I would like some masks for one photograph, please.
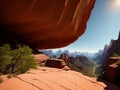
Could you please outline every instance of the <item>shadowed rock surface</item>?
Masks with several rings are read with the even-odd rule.
[[[60,68],[64,68],[66,66],[66,62],[65,64],[64,60],[60,59],[50,59],[46,61],[45,66],[49,67]]]
[[[107,60],[105,72],[106,78],[104,78],[108,80],[106,81],[108,81],[115,84],[120,87],[120,57],[111,57]]]
[[[105,45],[105,47],[103,51],[96,59],[100,60],[102,61],[98,62],[104,65],[99,68],[104,68],[104,71],[105,73],[99,77],[103,76],[102,77],[103,79],[108,81],[114,84],[115,84],[120,87],[120,55],[119,57],[120,53],[120,31],[118,37],[118,38],[119,39],[115,40],[112,39],[109,45]]]
[[[82,35],[84,32],[86,28],[86,24],[88,20],[92,10],[94,6],[95,0],[0,0],[0,33],[0,44],[8,42],[12,43],[12,44],[20,42],[21,43],[27,44],[36,49],[41,49],[56,48],[65,46],[73,42],[78,39],[78,37]]]
[[[112,39],[109,45],[109,47],[105,55],[104,61],[105,59],[105,67],[106,65],[106,64],[110,62],[111,60],[112,62],[113,64],[114,60],[116,63],[115,59],[112,60],[112,57],[111,59],[110,61],[109,59],[110,56],[111,58],[114,53],[115,53],[120,55],[120,31],[119,33],[118,38],[119,39],[115,40]],[[108,59],[109,61],[107,61]],[[116,58],[116,60],[117,60],[117,59]]]

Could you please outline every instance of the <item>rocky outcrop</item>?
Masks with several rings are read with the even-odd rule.
[[[109,45],[105,45],[103,50],[100,50],[97,54],[96,52],[96,56],[95,60],[102,64],[104,63],[104,66],[106,66],[107,61],[109,58],[110,57],[115,53],[120,55],[120,33],[119,31],[118,39],[116,40],[111,39],[113,40],[111,40]]]
[[[120,57],[109,57],[106,63],[107,68],[108,66],[113,64],[119,61],[120,59]]]
[[[75,57],[71,57],[69,58],[69,62],[71,62],[80,67],[85,68],[89,66],[90,62],[87,57],[83,56],[77,56]]]
[[[119,31],[118,39],[116,40],[111,40],[109,47],[109,48],[106,53],[105,58],[104,60],[108,60],[109,56],[110,57],[115,53],[119,54],[120,56],[120,33]],[[107,61],[106,62],[107,64]]]
[[[0,84],[0,90],[120,90],[120,89],[109,83],[105,82],[97,81],[96,79],[85,76],[78,72],[72,71],[71,70],[67,71],[59,69],[53,68],[42,67],[38,67],[38,69],[34,70],[30,70],[29,72],[24,74],[18,75],[12,78],[7,80]]]
[[[107,60],[105,72],[106,79],[105,77],[106,80],[111,82],[112,83],[116,84],[116,85],[120,86],[120,57],[111,57]]]
[[[66,63],[71,62],[80,66],[81,64],[88,65],[90,62],[87,57],[79,55],[75,57],[69,56],[68,54],[64,53],[62,54],[61,54],[60,58],[64,60],[65,60]]]
[[[48,59],[45,64],[45,66],[49,67],[60,68],[64,68],[66,66],[66,62],[65,64],[64,60],[60,59]]]
[[[102,77],[102,78],[115,84],[119,86],[120,86],[120,65],[117,64],[117,63],[120,59],[120,57],[116,57],[115,58],[114,54],[118,54],[119,56],[120,52],[120,33],[119,31],[118,39],[116,40],[111,40],[110,44],[107,46],[106,44],[106,46],[101,55],[100,55],[102,64],[104,64],[99,68],[104,68],[104,72],[105,72]],[[113,55],[114,57],[112,57]]]
[[[56,48],[65,46],[73,42],[78,39],[78,37],[82,35],[84,32],[86,28],[86,24],[88,20],[92,10],[94,6],[95,0],[9,0],[0,0],[0,31],[1,29],[0,38],[0,43],[4,42],[14,43],[14,40],[16,43],[16,40],[23,43],[29,45],[34,48],[37,49],[41,49]],[[5,39],[5,38],[9,36],[14,38],[15,40]]]
[[[67,65],[65,61],[63,59],[51,58],[44,54],[37,54],[33,55],[35,59],[37,64],[41,66],[42,66],[46,67],[44,66],[48,67],[57,68],[66,70],[70,70],[70,69]]]
[[[70,62],[69,61],[69,55],[65,53],[63,53],[62,55],[61,53],[60,59],[63,59],[65,62],[66,63]]]
[[[33,55],[35,59],[37,64],[39,64],[43,62],[44,62],[50,58],[46,55],[44,54],[35,54],[37,55]]]
[[[75,57],[69,56],[68,54],[64,53],[60,56],[60,59],[63,59],[66,63],[68,67],[72,70],[74,70],[82,73],[89,76],[93,76],[91,72],[92,72],[92,69],[94,65],[93,63],[89,61],[87,57],[79,55]],[[91,71],[90,69],[91,67]]]

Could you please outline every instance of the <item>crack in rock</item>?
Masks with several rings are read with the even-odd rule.
[[[26,83],[35,87],[40,90],[44,90],[43,89],[37,86],[32,83],[28,82],[24,80],[19,77],[16,76],[14,77]]]
[[[60,83],[55,83],[57,82],[50,80],[48,77],[47,80],[48,80],[53,83],[54,83],[63,88],[67,90],[71,90],[71,89],[59,84]]]
[[[34,79],[34,78],[32,79],[43,83],[51,89],[54,90],[54,89],[44,82],[38,79]]]

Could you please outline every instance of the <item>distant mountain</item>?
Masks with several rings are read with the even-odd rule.
[[[102,64],[103,64],[105,60],[104,60],[107,52],[109,48],[109,45],[105,45],[103,50],[100,50],[96,53],[94,57],[96,57],[94,59],[97,63]]]
[[[41,52],[45,54],[50,57],[54,55],[54,52],[51,50],[39,50],[39,52]]]
[[[76,52],[71,52],[68,50],[58,50],[54,52],[55,51],[49,50],[39,50],[39,51],[44,53],[51,57],[54,56],[58,57],[59,58],[61,54],[65,53],[69,55],[70,56],[75,57],[79,55],[84,56],[85,56],[89,59],[92,60],[90,59],[94,59],[93,58],[95,54],[95,53],[82,52],[78,52],[74,51]]]

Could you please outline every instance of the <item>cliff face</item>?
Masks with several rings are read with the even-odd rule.
[[[102,63],[106,64],[108,59],[110,58],[108,57],[110,57],[115,53],[120,55],[120,33],[119,31],[118,39],[116,40],[111,39],[113,40],[111,40],[109,45],[105,45],[104,49],[97,53],[96,54],[95,60],[98,61],[98,62],[104,64]],[[106,65],[105,64],[105,66],[106,66]]]
[[[103,78],[106,79],[106,80],[111,82],[119,86],[120,86],[120,57],[114,57],[116,56],[112,57],[113,53],[114,55],[115,53],[120,55],[120,33],[119,31],[118,39],[116,40],[111,40],[109,47],[106,52],[107,53],[104,53],[103,57],[104,55],[103,61],[104,59],[104,64],[103,64],[105,68],[105,72]]]
[[[0,29],[2,33],[1,32],[0,42],[8,42],[9,40],[8,36],[10,36],[15,38],[17,39],[12,41],[20,41],[33,47],[37,49],[56,48],[65,46],[73,42],[80,36],[83,34],[86,28],[86,24],[89,17],[94,6],[95,0],[9,0],[0,0]],[[7,37],[7,39],[4,38]]]
[[[111,41],[107,50],[104,54],[103,57],[104,55],[103,61],[104,59],[104,65],[106,68],[108,64],[106,64],[110,62],[109,57],[113,57],[111,56],[115,53],[120,55],[120,33],[119,31],[118,39],[116,40],[111,40]],[[113,63],[117,62],[116,61],[115,59]]]
[[[84,68],[85,64],[87,66],[88,65],[89,67],[90,62],[87,57],[83,56],[75,56],[77,57],[73,57],[73,59],[69,59],[70,61],[71,62],[77,65],[78,66],[83,66]],[[72,57],[71,56],[71,58],[72,58]]]
[[[116,40],[111,40],[109,47],[109,48],[106,53],[105,59],[107,59],[113,55],[113,53],[116,53],[120,55],[120,33],[119,31],[118,39]]]
[[[83,73],[85,75],[89,76],[93,76],[92,72],[94,64],[90,61],[89,61],[87,57],[79,55],[74,57],[72,56],[70,56],[64,53],[65,54],[62,54],[60,58],[64,60],[69,68],[72,70],[73,70]]]
[[[99,50],[98,53],[95,54],[95,58],[94,59],[97,63],[102,64],[106,61],[104,60],[106,55],[109,48],[109,45],[105,45],[103,50]]]
[[[110,81],[110,82],[115,84],[120,87],[120,57],[111,57],[107,60],[106,65],[105,74],[106,78],[104,78],[108,81]]]

